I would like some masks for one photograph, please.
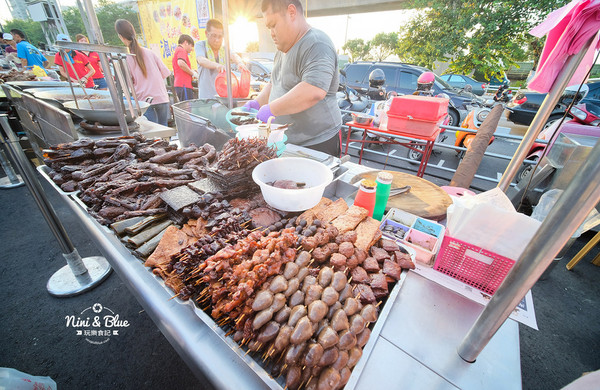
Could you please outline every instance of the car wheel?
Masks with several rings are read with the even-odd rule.
[[[519,183],[529,177],[535,166],[535,164],[527,164],[523,163],[521,167],[517,172],[515,179],[516,183]],[[538,156],[534,156],[529,159],[535,162],[536,160],[536,164],[539,158]]]
[[[407,149],[407,158],[410,160],[409,163],[414,164],[420,164],[422,158],[422,154],[417,151],[411,149]],[[421,151],[424,150],[424,146],[411,141],[410,143],[413,148],[421,150]]]
[[[548,128],[554,124],[562,119],[563,115],[557,114],[550,116],[544,126],[543,129],[544,130]],[[569,116],[566,116],[568,117],[564,119],[567,120],[573,119]]]
[[[449,109],[448,112],[449,117],[449,121],[448,126],[454,126],[458,127],[460,122],[460,115],[454,110],[453,109]]]

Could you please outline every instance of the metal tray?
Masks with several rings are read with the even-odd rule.
[[[72,210],[79,209],[85,214],[83,222],[85,227],[93,226],[90,232],[103,251],[107,259],[111,260],[111,265],[118,273],[122,266],[124,270],[134,264],[135,272],[141,274],[150,274],[153,282],[144,284],[144,288],[148,288],[158,294],[157,288],[164,291],[158,295],[164,296],[173,296],[172,290],[165,285],[163,280],[151,272],[150,268],[145,267],[142,261],[131,253],[112,230],[105,226],[100,225],[91,215],[87,214],[87,206],[73,193],[65,193],[53,182],[47,174],[49,167],[41,166],[37,169],[53,188],[63,195],[67,201],[72,203]],[[286,379],[282,376],[276,380],[266,371],[266,367],[240,346],[229,336],[225,336],[225,330],[218,325],[209,315],[195,305],[193,301],[182,301],[178,299],[168,302],[168,306],[176,305],[189,308],[200,321],[209,328],[235,355],[240,360],[269,388],[275,390],[284,390]],[[170,312],[154,314],[160,318],[150,315],[157,326],[173,345],[182,358],[195,370],[215,369],[220,372],[221,368],[210,366],[206,368],[206,361],[191,357],[188,350],[181,351],[181,342],[190,348],[190,342],[202,343],[201,339],[188,340],[183,336],[176,334],[174,328],[181,328],[187,330],[191,327],[185,319],[179,319]],[[372,329],[369,341],[363,349],[363,355],[353,370],[346,389],[353,389],[356,384],[381,332],[395,300],[406,278],[407,271],[403,270],[399,281],[395,284],[382,308],[377,321],[371,325]],[[146,294],[137,294],[136,297],[145,308],[149,303]],[[170,322],[178,326],[169,327],[165,325],[160,317],[170,315]],[[128,281],[124,274],[120,276],[128,284],[141,283],[138,277],[136,281]],[[97,230],[102,232],[104,239],[97,241]],[[414,255],[410,248],[407,249],[414,261]],[[340,182],[340,192],[346,183]],[[338,192],[337,183],[332,189]],[[114,247],[107,247],[107,241]],[[164,301],[159,307],[165,307]],[[219,351],[219,356],[226,353]],[[234,366],[236,361],[229,361]],[[117,253],[121,256],[115,256],[113,252]]]

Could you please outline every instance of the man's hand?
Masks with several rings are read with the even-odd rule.
[[[218,72],[225,72],[226,68],[225,65],[221,64],[217,64],[216,70],[217,68]]]
[[[269,104],[268,104],[261,106],[256,116],[256,118],[262,122],[268,122],[269,117],[274,117],[274,116],[271,111],[270,106]]]
[[[192,75],[192,79],[193,79],[197,80],[199,76],[198,72],[195,70],[194,70]]]

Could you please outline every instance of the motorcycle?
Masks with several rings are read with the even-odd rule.
[[[578,104],[571,107],[569,113],[573,118],[565,123],[577,123],[591,126],[600,127],[600,106],[592,102],[584,100]],[[524,164],[517,173],[515,179],[517,183],[528,177],[530,173],[534,168],[537,162],[544,154],[547,144],[535,141],[525,159],[535,162],[532,164]],[[554,136],[559,127],[560,121],[556,121],[551,125],[544,128],[538,136],[538,140],[550,141]]]

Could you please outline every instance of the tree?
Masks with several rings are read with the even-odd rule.
[[[450,71],[467,74],[476,69],[488,78],[506,70],[518,61],[535,59],[535,53],[528,49],[536,46],[531,44],[538,39],[529,36],[528,31],[542,20],[549,12],[566,4],[569,0],[472,0],[468,1],[450,0],[414,0],[409,3],[416,8],[425,8],[422,14],[408,23],[400,34],[400,38],[396,54],[405,61],[432,68],[435,60],[450,62]]]
[[[14,19],[4,23],[4,31],[8,32],[12,29],[18,29],[24,32],[26,36],[27,40],[35,46],[40,42],[46,43],[45,37],[42,30],[41,26],[39,22],[35,22],[31,20]]]
[[[374,38],[369,42],[370,50],[370,54],[378,61],[383,61],[395,52],[397,47],[398,41],[398,34],[394,32],[389,33],[380,33],[376,34]]]
[[[369,43],[365,43],[363,39],[351,39],[346,42],[342,47],[343,50],[348,53],[350,62],[356,62],[354,61],[369,59],[369,54],[370,48]]]
[[[257,41],[252,41],[254,42],[249,42],[246,47],[246,51],[247,53],[254,52],[258,52],[259,50],[259,42]]]
[[[125,19],[130,21],[135,28],[137,33],[141,33],[137,12],[125,4],[113,2],[109,0],[100,0],[95,8],[96,13],[105,43],[112,45],[122,45],[114,28],[115,21],[118,19]],[[87,35],[78,7],[67,7],[62,13],[68,31],[72,39],[78,34],[82,34]]]

